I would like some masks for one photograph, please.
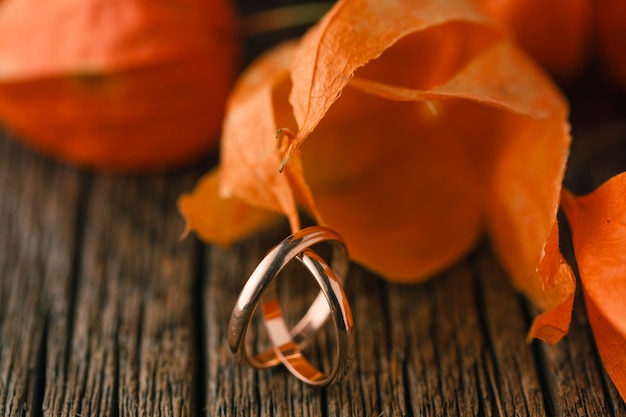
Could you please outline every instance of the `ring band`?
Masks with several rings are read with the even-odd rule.
[[[249,356],[245,350],[245,331],[260,299],[262,294],[266,291],[265,299],[276,299],[275,288],[271,284],[275,276],[294,258],[306,249],[318,243],[326,242],[330,244],[332,249],[332,269],[337,277],[341,280],[346,276],[348,265],[347,251],[341,238],[332,230],[318,226],[314,226],[299,231],[288,237],[270,251],[253,272],[242,290],[231,315],[229,329],[229,346],[236,356],[257,368],[269,368],[281,363],[272,349],[254,356]],[[302,348],[307,344],[311,337],[323,324],[328,317],[329,311],[324,294],[320,292],[304,316],[291,332],[293,340]]]
[[[251,275],[241,292],[231,315],[228,336],[230,349],[240,360],[258,368],[268,368],[282,362],[292,373],[305,382],[314,385],[327,385],[345,376],[353,360],[352,331],[352,316],[341,283],[347,273],[348,263],[347,251],[341,238],[333,231],[324,227],[314,226],[297,232],[284,240],[270,251]],[[278,304],[274,280],[278,273],[294,258],[298,259],[316,279],[321,290],[300,322],[289,332]],[[304,358],[301,351],[328,318],[329,312],[332,316],[337,335],[336,341],[337,353],[334,369],[325,375],[319,372]],[[261,302],[264,322],[273,345],[272,349],[252,356],[248,354],[245,340],[249,323],[259,302]],[[308,248],[323,241],[329,243],[332,249],[332,258],[331,267],[316,253]]]

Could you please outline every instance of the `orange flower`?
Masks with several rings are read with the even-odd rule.
[[[626,55],[624,47],[626,36],[626,1],[616,0],[474,0],[487,14],[507,24],[515,34],[521,45],[549,70],[559,77],[570,79],[579,74],[590,53],[591,46],[596,47],[608,71],[622,86],[626,87]]]
[[[420,6],[409,0],[391,3],[372,0],[342,0],[297,44],[289,43],[275,49],[253,64],[242,76],[231,95],[223,127],[221,165],[201,182],[193,194],[181,197],[179,205],[187,220],[187,227],[209,241],[227,243],[257,229],[273,218],[267,212],[285,213],[295,231],[299,227],[298,206],[305,208],[320,223],[333,228],[344,237],[353,259],[389,279],[412,283],[426,278],[465,255],[486,231],[516,286],[547,312],[536,320],[532,334],[554,343],[567,332],[570,317],[557,311],[571,311],[575,281],[569,268],[560,256],[555,231],[561,183],[570,140],[565,101],[544,73],[468,2],[440,1]],[[211,217],[228,210],[238,213],[218,220]],[[278,141],[273,136],[277,128],[291,128],[296,134],[284,129]],[[248,218],[247,230],[234,220]]]
[[[111,2],[100,0],[59,1],[4,0],[0,7],[0,121],[19,133],[22,139],[43,152],[77,164],[104,168],[127,169],[145,169],[160,168],[192,159],[216,145],[224,102],[236,71],[237,48],[233,13],[227,0],[183,0],[176,2],[156,2],[148,0],[134,0]]]

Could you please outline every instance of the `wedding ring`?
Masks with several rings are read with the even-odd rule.
[[[346,275],[349,262],[345,245],[339,236],[331,230],[323,227],[315,226],[297,232],[284,240],[270,251],[253,272],[241,291],[230,318],[228,336],[230,349],[240,360],[258,368],[268,368],[282,362],[295,376],[307,383],[318,386],[330,384],[344,377],[353,362],[352,319],[351,311],[341,284]],[[316,280],[321,289],[318,295],[298,324],[290,331],[285,323],[276,294],[275,279],[281,270],[294,258],[303,264]],[[333,368],[330,372],[322,373],[310,364],[303,354],[302,350],[331,314],[337,335],[336,340],[337,353]],[[247,351],[246,336],[249,323],[260,302],[263,318],[273,348],[259,354],[251,355]],[[309,247],[325,241],[332,247],[331,267]]]

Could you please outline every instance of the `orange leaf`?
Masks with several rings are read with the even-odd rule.
[[[566,104],[548,77],[468,2],[447,0],[420,4],[407,0],[391,3],[372,0],[342,0],[329,13],[298,45],[288,44],[274,50],[253,64],[240,79],[229,102],[222,141],[221,189],[248,204],[285,213],[295,231],[299,226],[297,207],[302,205],[321,223],[333,228],[345,238],[353,259],[388,278],[408,282],[425,279],[466,254],[485,231],[491,235],[496,249],[518,288],[544,309],[552,309],[568,301],[570,272],[566,264],[556,272],[554,293],[542,290],[542,280],[538,270],[549,235],[555,222],[562,178],[570,140]],[[275,128],[289,128],[298,132],[274,139]],[[278,171],[285,152],[289,161],[282,175]],[[554,327],[567,331],[562,316]]]
[[[139,169],[158,168],[187,161],[216,146],[223,105],[236,70],[237,47],[233,12],[228,0],[186,0],[172,3],[141,0],[110,2],[103,0],[62,1],[4,0],[0,5],[0,120],[21,135],[24,140],[41,151],[77,164],[114,169]]]
[[[535,318],[527,338],[538,338],[548,343],[555,344],[569,331],[575,294],[576,281],[572,271],[560,253],[559,242],[558,223],[555,221],[543,250],[543,255],[539,267],[539,272],[543,280],[541,285],[536,281],[530,281],[526,283],[525,292],[544,312]]]
[[[614,322],[602,313],[596,301],[590,296],[585,293],[585,301],[590,324],[592,328],[596,343],[598,349],[604,366],[611,379],[615,385],[622,398],[626,401],[626,334],[615,326]]]
[[[192,193],[182,195],[178,201],[178,206],[186,221],[186,228],[183,237],[191,231],[197,232],[202,239],[209,239],[214,242],[225,246],[277,221],[279,217],[277,214],[249,206],[237,199],[220,197],[218,189],[219,177],[219,172],[212,171],[200,180]],[[231,226],[227,228],[219,227],[224,223]],[[206,231],[211,231],[210,235],[206,235]]]
[[[488,25],[487,20],[466,2],[447,2],[417,5],[411,1],[388,2],[379,2],[364,0],[341,1],[325,15],[319,24],[305,35],[297,51],[291,69],[294,85],[290,95],[290,100],[298,127],[298,135],[285,157],[289,158],[296,147],[300,145],[315,128],[332,104],[336,101],[356,70],[376,58],[401,39],[411,34],[448,22],[461,22]]]
[[[292,229],[297,231],[299,223],[294,191],[290,181],[291,172],[299,169],[298,163],[286,171],[286,175],[281,175],[278,169],[280,161],[279,142],[276,137],[277,123],[273,115],[288,107],[288,102],[274,103],[274,89],[280,90],[281,86],[288,82],[288,69],[295,43],[286,43],[258,60],[253,67],[248,69],[236,84],[228,101],[223,130],[221,162],[221,194],[236,197],[249,204],[269,210],[285,213],[289,219]],[[297,190],[305,189],[304,194],[308,194],[303,183]]]
[[[626,226],[626,208],[624,204],[626,192],[626,173],[622,173],[608,181],[590,195],[576,197],[564,190],[562,205],[571,228],[575,254],[579,269],[591,326],[593,330],[597,346],[606,369],[622,396],[626,399],[626,302]]]

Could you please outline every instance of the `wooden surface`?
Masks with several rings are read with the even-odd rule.
[[[323,389],[308,388],[282,369],[258,371],[234,362],[227,345],[227,321],[239,289],[265,252],[289,233],[286,223],[225,249],[203,245],[193,237],[179,240],[184,225],[175,205],[177,197],[191,187],[212,162],[166,174],[140,176],[103,174],[74,169],[36,155],[0,130],[0,416],[562,416],[626,416],[626,407],[603,369],[595,347],[580,295],[576,301],[571,332],[557,347],[524,340],[535,310],[513,290],[486,241],[479,245],[474,252],[425,284],[408,286],[390,284],[354,264],[345,285],[355,319],[356,361],[353,372],[342,384]],[[574,146],[566,183],[577,192],[587,191],[626,166],[626,99],[609,87],[583,83],[571,87]],[[315,294],[315,283],[293,267],[280,280],[284,309],[295,321]],[[314,362],[326,367],[332,360],[332,332],[324,330],[307,352]],[[266,342],[260,326],[252,326],[259,347]]]
[[[409,286],[390,284],[353,265],[346,290],[354,312],[357,351],[355,369],[343,384],[320,390],[303,385],[282,369],[258,371],[234,362],[227,347],[226,326],[231,309],[243,282],[267,250],[289,233],[286,224],[252,237],[228,249],[202,245],[193,238],[178,240],[184,226],[174,204],[179,193],[188,190],[207,167],[193,167],[174,173],[143,176],[100,174],[72,169],[39,156],[1,134],[0,143],[0,416],[274,416],[441,416],[568,415],[581,416],[626,416],[626,407],[603,370],[593,342],[581,300],[577,300],[571,332],[557,347],[524,341],[534,310],[512,289],[486,242],[472,254],[425,284]],[[314,282],[293,269],[280,279],[285,309],[295,320],[315,293]],[[329,365],[332,339],[328,331],[322,333],[308,353],[316,363]]]

